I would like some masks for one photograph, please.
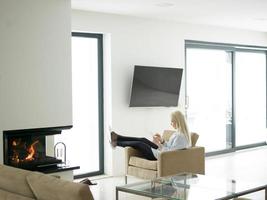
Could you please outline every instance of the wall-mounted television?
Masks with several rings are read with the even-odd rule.
[[[177,106],[179,97],[183,69],[179,68],[154,67],[150,66],[144,66],[136,65],[134,68],[134,73],[133,78],[131,95],[130,102],[130,107],[154,107],[159,106],[168,107]]]

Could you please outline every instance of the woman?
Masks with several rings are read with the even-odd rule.
[[[191,139],[185,119],[184,115],[179,111],[178,111],[171,113],[171,123],[172,127],[176,130],[171,136],[168,141],[164,141],[164,139],[158,133],[153,136],[153,142],[149,140],[146,138],[128,137],[116,134],[115,132],[111,132],[111,145],[114,147],[118,146],[123,147],[128,147],[126,146],[132,147],[140,151],[146,159],[153,160],[157,160],[159,153],[163,152],[164,151],[168,151],[188,148],[191,147]]]

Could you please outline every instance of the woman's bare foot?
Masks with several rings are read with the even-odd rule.
[[[117,145],[117,140],[118,136],[113,130],[110,134],[112,135],[110,135],[111,137],[111,141],[110,142],[112,146],[112,147],[116,147]]]
[[[111,140],[113,141],[117,141],[118,136],[113,130],[111,133]]]

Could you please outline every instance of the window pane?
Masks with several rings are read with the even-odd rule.
[[[236,146],[244,145],[266,141],[266,55],[263,53],[259,53],[237,52],[236,55],[235,83],[236,99],[235,103],[236,117]]]
[[[201,146],[205,146],[206,152],[226,149],[231,147],[230,138],[231,138],[232,110],[232,97],[231,95],[232,91],[231,87],[232,83],[231,68],[232,67],[231,60],[231,54],[225,51],[221,50],[195,49],[193,48],[187,48],[186,54],[187,56],[186,63],[187,61],[187,95],[189,98],[189,106],[187,110],[187,117],[190,131],[196,132],[200,135],[198,143]]]
[[[71,165],[79,165],[81,169],[73,171],[75,175],[99,171],[99,129],[98,98],[98,38],[78,37],[72,36],[72,63],[73,109],[73,129],[66,131],[57,139],[63,141],[67,147],[67,161],[69,161]]]

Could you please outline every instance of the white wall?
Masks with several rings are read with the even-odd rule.
[[[106,86],[111,84],[112,97],[105,95],[106,104],[110,104],[112,108],[111,118],[112,120],[112,128],[119,133],[127,135],[142,136],[151,137],[150,132],[161,131],[169,127],[170,123],[169,118],[170,112],[178,108],[129,108],[129,103],[134,64],[184,68],[185,59],[184,50],[184,40],[187,39],[213,42],[230,43],[252,45],[267,46],[267,33],[256,32],[200,25],[194,25],[163,21],[159,21],[108,14],[89,12],[74,10],[72,13],[72,29],[76,31],[95,32],[107,34],[110,36],[111,58],[111,83],[106,83]],[[105,142],[106,146],[106,172],[116,175],[120,175],[124,174],[124,151],[118,148],[113,151],[108,147],[107,138]],[[179,109],[183,110],[185,89],[183,82],[179,104]],[[108,134],[107,128],[106,129],[106,139]],[[110,159],[113,161],[111,165]]]
[[[71,4],[70,0],[25,0],[21,1],[15,0],[1,0],[0,9],[0,31],[1,35],[0,40],[0,163],[2,163],[2,130],[63,126],[72,124],[71,77]]]

